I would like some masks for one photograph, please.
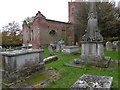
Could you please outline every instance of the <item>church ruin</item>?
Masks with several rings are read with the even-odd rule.
[[[72,2],[68,2],[69,11],[68,9],[69,16],[69,21],[67,22],[56,21],[54,20],[46,19],[46,18],[39,10],[38,13],[34,17],[31,23],[28,23],[24,20],[22,27],[23,33],[23,43],[25,46],[32,45],[34,49],[35,48],[39,48],[45,46],[46,46],[52,42],[57,41],[62,39],[63,40],[67,43],[66,44],[70,45],[75,43],[76,41],[76,39],[74,29],[74,24],[77,24],[78,22],[78,20],[76,18],[78,14],[79,4],[81,2],[74,2],[70,1]]]

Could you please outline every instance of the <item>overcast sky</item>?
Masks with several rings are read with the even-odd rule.
[[[51,19],[54,20],[67,22],[68,20],[68,1],[72,1],[70,0],[0,0],[0,29],[4,26],[8,24],[10,22],[15,21],[19,23],[21,27],[21,25],[23,20],[27,17],[35,16],[38,11],[42,11],[41,12],[47,19]],[[113,0],[118,2],[120,0]]]

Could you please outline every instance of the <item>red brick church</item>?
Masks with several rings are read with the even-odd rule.
[[[46,46],[52,42],[57,41],[63,39],[66,43],[66,44],[70,45],[76,42],[75,39],[74,24],[77,24],[78,22],[76,18],[77,17],[79,2],[68,2],[69,11],[68,9],[69,15],[69,21],[67,22],[56,21],[54,20],[46,19],[46,18],[39,10],[35,17],[34,18],[32,22],[33,23],[28,23],[25,21],[24,21],[22,26],[23,34],[23,44],[27,46],[31,44],[32,44],[33,48],[39,48],[43,46]]]

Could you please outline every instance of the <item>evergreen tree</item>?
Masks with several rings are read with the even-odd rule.
[[[117,18],[116,20],[117,16],[116,17],[117,10],[114,3],[110,2],[97,2],[96,5],[97,14],[98,18],[98,24],[100,31],[100,32],[103,36],[104,38],[111,37],[118,37],[119,35],[120,29],[119,31],[120,26],[120,22]],[[87,27],[87,23],[88,19],[86,18],[88,18],[89,6],[89,2],[81,2],[79,9],[80,7],[80,9],[78,17],[77,17],[79,21],[80,29],[77,29],[77,32],[75,33],[82,32],[82,35],[81,36],[79,35],[80,38],[84,33],[83,33]]]

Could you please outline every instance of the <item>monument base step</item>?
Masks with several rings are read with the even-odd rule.
[[[75,67],[85,67],[83,66],[88,65],[97,67],[108,68],[109,66],[109,62],[110,64],[111,58],[109,57],[104,57],[106,58],[101,61],[97,61],[93,60],[94,61],[83,60],[79,58],[77,58],[70,62],[64,65]]]

